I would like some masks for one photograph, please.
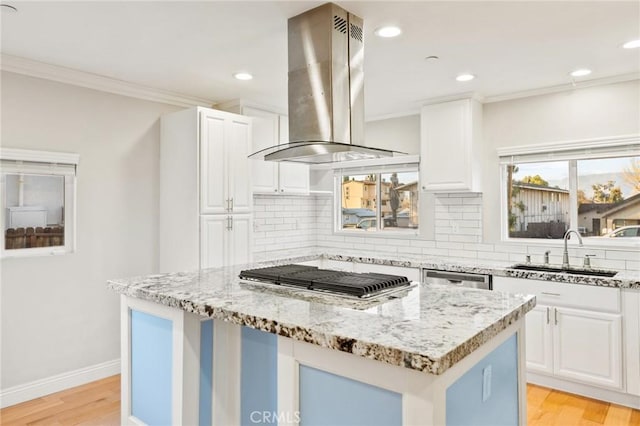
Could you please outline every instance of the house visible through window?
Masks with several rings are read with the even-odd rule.
[[[349,230],[370,231],[395,230],[417,230],[419,226],[418,197],[418,170],[414,169],[400,169],[396,172],[391,171],[363,174],[340,174],[336,177],[340,183],[339,229]]]
[[[640,155],[607,155],[602,149],[602,158],[594,158],[594,153],[584,154],[587,158],[580,158],[580,153],[575,154],[576,158],[559,161],[527,161],[526,155],[519,156],[522,161],[503,163],[503,170],[505,178],[506,222],[507,236],[511,238],[560,239],[569,228],[577,229],[583,237],[597,238],[599,242],[605,242],[617,228],[628,227],[633,230],[626,233],[617,233],[616,237],[633,235],[635,230],[640,228]]]

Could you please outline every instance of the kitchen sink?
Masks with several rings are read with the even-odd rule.
[[[510,269],[544,272],[561,273],[565,274],[582,275],[605,277],[612,277],[616,275],[617,271],[595,269],[591,268],[583,268],[569,267],[567,268],[559,266],[546,265],[524,264],[511,265]]]

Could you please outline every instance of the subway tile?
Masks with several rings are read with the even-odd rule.
[[[410,243],[411,246],[416,247],[429,248],[433,248],[436,246],[436,242],[432,240],[411,240]]]
[[[478,257],[479,259],[483,259],[495,261],[508,261],[509,259],[509,253],[489,252],[478,252]]]
[[[464,248],[464,244],[460,242],[449,242],[437,241],[436,244],[436,248],[440,248],[451,249],[461,250]]]
[[[456,258],[477,258],[477,252],[473,251],[459,250],[449,250],[449,257]]]
[[[464,246],[464,250],[472,250],[484,252],[493,252],[494,250],[494,245],[490,244],[476,243],[471,243],[469,244],[465,244]]]
[[[640,261],[640,254],[637,248],[633,248],[628,251],[616,250],[606,250],[605,259],[617,260]]]

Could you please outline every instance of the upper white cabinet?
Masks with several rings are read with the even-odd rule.
[[[234,212],[232,213],[248,213],[251,209],[252,199],[250,185],[250,173],[248,157],[250,148],[251,128],[250,121],[244,117],[228,115],[220,115],[216,110],[201,110],[200,115],[200,127],[201,139],[200,144],[201,156],[200,160],[201,180],[200,190],[201,198],[201,214]]]
[[[304,164],[281,162],[274,162],[259,160],[250,160],[250,166],[252,170],[253,182],[252,189],[254,193],[273,194],[309,194],[309,166]],[[218,106],[222,109],[254,118],[253,119],[253,132],[251,152],[255,152],[279,144],[288,143],[288,117],[261,107],[252,106],[239,101],[232,101]]]
[[[435,192],[481,192],[480,180],[482,129],[482,105],[473,98],[464,99],[422,106],[421,117],[421,186],[423,190]]]

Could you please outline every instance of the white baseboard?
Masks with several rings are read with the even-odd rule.
[[[636,409],[640,409],[640,396],[625,393],[618,391],[601,388],[594,386],[572,382],[545,375],[527,372],[527,382],[533,384],[563,391],[588,397],[599,400],[617,404]]]
[[[5,389],[0,389],[0,409],[73,387],[78,386],[114,375],[120,374],[120,359],[110,361],[42,379]]]

